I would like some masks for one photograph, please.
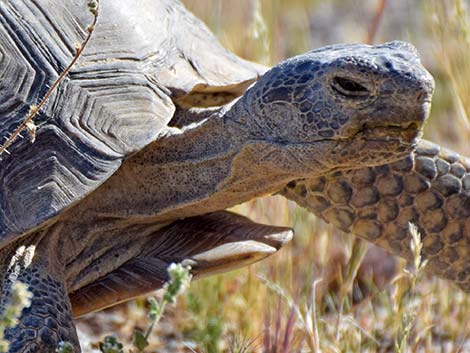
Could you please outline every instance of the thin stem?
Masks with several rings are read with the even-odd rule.
[[[55,90],[76,63],[86,46],[90,40],[95,28],[98,16],[99,0],[89,1],[88,7],[93,16],[93,21],[87,28],[88,33],[85,39],[81,44],[77,44],[75,48],[76,49],[76,53],[72,60],[62,72],[54,83],[47,92],[38,105],[32,105],[29,114],[25,119],[8,138],[4,144],[0,148],[0,154],[1,156],[20,134],[28,125],[32,123],[33,119],[45,104]]]

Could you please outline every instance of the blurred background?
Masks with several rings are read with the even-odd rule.
[[[233,209],[259,222],[295,227],[296,235],[290,244],[266,261],[244,269],[194,282],[177,304],[168,310],[151,337],[149,352],[264,352],[268,353],[317,352],[470,352],[470,340],[467,321],[470,309],[469,297],[447,282],[420,274],[416,284],[404,271],[407,265],[376,248],[370,248],[349,234],[342,234],[307,212],[279,196],[273,196],[238,206]],[[421,54],[423,63],[434,76],[437,84],[430,120],[425,130],[426,138],[470,157],[469,129],[470,95],[470,32],[469,1],[449,0],[230,0],[184,0],[185,5],[208,25],[224,46],[243,58],[271,66],[284,59],[324,45],[340,43],[378,43],[398,39],[408,41],[415,45]],[[96,343],[106,334],[114,333],[130,347],[134,328],[148,327],[146,299],[140,299],[81,319],[79,329],[85,352],[98,351]]]

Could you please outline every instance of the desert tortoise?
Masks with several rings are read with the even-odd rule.
[[[206,27],[175,0],[141,0],[138,6],[125,0],[102,1],[92,38],[73,70],[54,93],[35,121],[38,127],[34,142],[17,138],[0,160],[0,228],[2,280],[1,311],[6,308],[14,283],[26,283],[32,295],[31,305],[23,310],[18,326],[4,331],[12,352],[51,352],[59,341],[70,341],[80,351],[72,317],[100,309],[156,289],[165,281],[167,264],[182,261],[191,264],[196,277],[250,263],[272,254],[291,237],[290,229],[260,225],[223,210],[244,201],[278,191],[296,179],[317,177],[336,171],[393,162],[410,155],[429,109],[434,82],[422,65],[413,46],[399,41],[376,46],[340,45],[325,47],[287,60],[265,73],[265,68],[240,59],[222,48]],[[84,0],[65,1],[53,0],[34,1],[11,0],[0,3],[0,136],[9,136],[73,57],[76,43],[81,43],[91,20]]]

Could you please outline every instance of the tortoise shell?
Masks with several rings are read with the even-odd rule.
[[[198,95],[220,93],[235,97],[241,94],[265,69],[261,66],[242,60],[222,47],[201,21],[186,12],[181,4],[168,0],[141,0],[138,5],[124,0],[102,1],[95,27],[90,40],[76,64],[54,92],[45,106],[34,119],[37,130],[34,143],[23,134],[0,157],[0,239],[4,245],[47,221],[94,190],[119,168],[124,159],[157,139],[174,115],[176,102],[187,104],[198,104]],[[74,57],[77,45],[83,42],[93,18],[87,7],[87,0],[59,1],[55,0],[27,1],[0,2],[0,137],[3,143],[25,119],[31,106],[39,102]]]

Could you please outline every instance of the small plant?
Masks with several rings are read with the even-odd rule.
[[[149,345],[148,339],[154,327],[160,320],[167,304],[173,304],[176,302],[176,298],[186,290],[191,280],[190,267],[186,267],[180,264],[176,264],[172,263],[168,268],[169,281],[165,283],[163,288],[164,292],[162,299],[158,301],[154,298],[149,298],[149,318],[151,322],[145,333],[136,329],[134,335],[133,344],[139,353],[143,353],[144,351]],[[119,342],[115,336],[106,336],[103,342],[100,342],[99,346],[102,353],[123,353],[123,345]]]
[[[99,343],[99,347],[101,352],[106,353],[123,353],[123,347],[122,343],[120,343],[114,335],[109,336],[105,337],[104,341]]]
[[[410,223],[409,228],[412,238],[410,242],[410,247],[413,258],[413,268],[410,270],[405,269],[402,276],[397,277],[395,291],[392,298],[393,308],[399,320],[395,338],[395,348],[397,352],[402,353],[407,352],[407,343],[415,320],[417,315],[416,306],[416,295],[414,291],[417,282],[424,270],[428,260],[423,260],[421,256],[421,252],[423,245],[417,227]]]

